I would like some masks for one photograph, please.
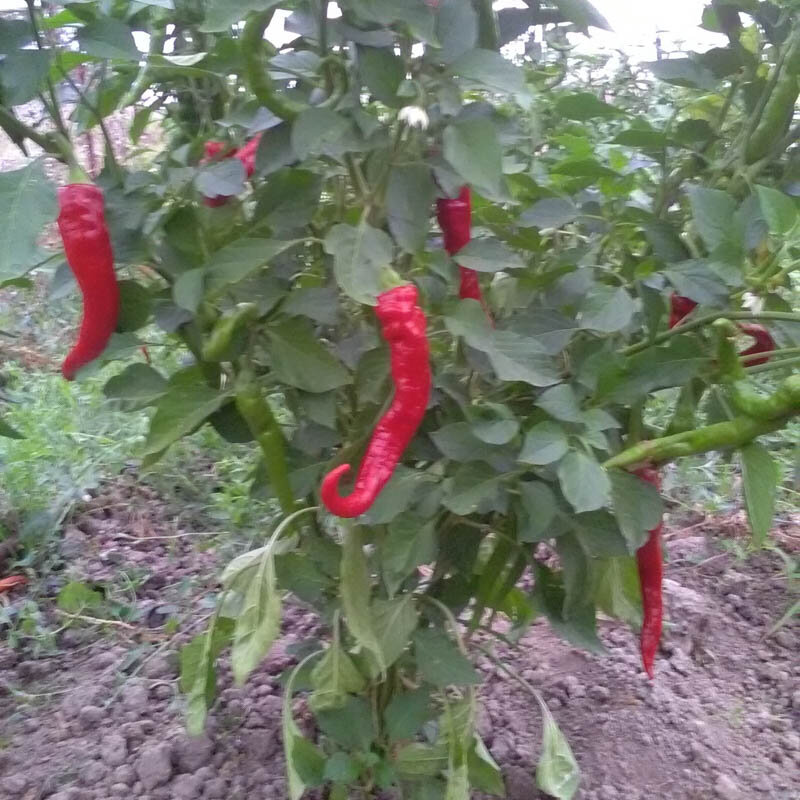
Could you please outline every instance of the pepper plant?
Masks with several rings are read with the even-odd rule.
[[[468,798],[470,788],[502,795],[502,774],[476,732],[477,652],[491,658],[494,638],[515,642],[539,615],[571,643],[599,652],[598,611],[641,626],[644,666],[658,677],[657,644],[661,633],[659,468],[694,454],[737,451],[755,544],[765,541],[778,480],[775,462],[758,437],[789,426],[800,410],[797,374],[800,315],[792,307],[793,272],[800,250],[795,112],[800,24],[792,3],[714,0],[703,11],[702,27],[719,34],[719,46],[638,66],[582,60],[571,44],[605,20],[584,0],[556,0],[495,12],[487,0],[341,0],[337,10],[320,0],[228,0],[66,4],[61,10],[29,0],[27,13],[0,17],[0,127],[26,154],[40,151],[77,170],[84,133],[99,130],[106,144],[103,170],[91,177],[105,196],[105,214],[87,221],[86,236],[111,232],[120,304],[115,333],[90,325],[106,348],[95,364],[116,364],[104,393],[133,412],[152,414],[141,456],[147,468],[178,440],[209,424],[229,443],[250,443],[259,456],[251,491],[274,501],[275,521],[261,545],[226,566],[212,623],[181,654],[188,728],[198,734],[214,706],[216,659],[229,656],[236,682],[245,683],[277,639],[286,594],[318,613],[321,635],[298,649],[298,664],[285,676],[283,732],[289,798],[323,786],[328,797]],[[0,278],[16,282],[48,260],[36,246],[37,235],[56,213],[55,192],[38,157],[23,169],[1,174]],[[560,799],[574,796],[579,779],[576,761],[535,687],[530,687],[532,710],[541,710],[543,739],[537,778],[541,790]],[[154,324],[184,360],[170,375],[141,359],[139,333]],[[648,400],[657,391],[675,396],[675,415],[665,431],[649,425]],[[105,122],[113,114],[129,120],[132,152],[123,160]],[[86,319],[111,316],[94,298],[115,296],[109,287],[85,294]],[[299,694],[313,718],[313,734],[303,733],[292,714]],[[292,41],[276,46],[264,32],[281,16]],[[81,278],[83,257],[65,241],[68,264]],[[30,124],[30,107],[46,122]]]

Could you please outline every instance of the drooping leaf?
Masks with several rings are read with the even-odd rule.
[[[57,211],[56,195],[53,185],[46,179],[41,158],[18,170],[0,172],[0,206],[3,210],[0,216],[0,282],[20,276],[41,262],[44,257],[37,243],[43,229],[55,219]]]
[[[484,189],[491,195],[499,194],[501,190],[502,166],[502,150],[495,127],[490,120],[483,118],[475,118],[448,125],[443,134],[444,156],[451,165],[467,182]]]
[[[430,628],[417,631],[414,637],[414,641],[418,667],[424,679],[435,686],[462,685],[471,685],[479,682],[480,678],[475,669],[453,641],[442,631]]]
[[[754,542],[758,546],[763,546],[772,524],[779,474],[777,465],[767,449],[759,442],[753,442],[741,448],[742,474],[746,508]]]
[[[360,673],[337,639],[334,639],[323,656],[314,667],[311,678],[314,689],[309,699],[309,705],[315,713],[322,710],[340,707],[345,704],[348,694],[358,694],[365,685],[365,679]]]
[[[543,791],[559,800],[571,800],[577,791],[580,780],[580,773],[578,765],[567,741],[549,710],[542,702],[540,706],[544,716],[543,727],[542,750],[536,773],[537,786]]]
[[[390,173],[386,196],[386,205],[388,225],[395,240],[402,249],[410,253],[416,253],[424,246],[429,226],[429,211],[435,192],[435,188],[429,167],[422,164],[394,165]]]
[[[571,451],[559,462],[558,475],[562,491],[576,512],[590,511],[601,508],[609,502],[611,485],[607,473],[594,458],[585,453],[577,451]]]
[[[609,470],[615,515],[621,531],[629,545],[630,552],[633,553],[646,542],[649,531],[660,524],[663,512],[663,506],[658,488],[629,472],[622,470]]]
[[[357,226],[339,224],[331,227],[324,241],[325,251],[334,256],[334,272],[338,284],[343,291],[355,301],[372,305],[376,303],[376,297],[382,291],[381,276],[382,270],[391,264],[393,256],[392,241],[386,233],[369,225],[365,220]]]

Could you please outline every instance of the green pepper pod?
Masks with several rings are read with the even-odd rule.
[[[237,379],[235,400],[237,409],[249,427],[261,450],[271,485],[283,512],[288,513],[295,510],[296,506],[288,475],[288,469],[283,435],[271,409],[256,382],[255,377],[250,370],[242,370]]]
[[[788,409],[795,408],[800,405],[800,375],[792,375],[785,379],[781,385],[771,395],[765,396],[754,389],[748,381],[735,381],[730,388],[730,397],[732,404],[738,412],[759,420],[774,420],[786,415]]]
[[[240,349],[239,334],[245,324],[257,318],[258,314],[258,306],[253,303],[240,303],[232,310],[218,319],[214,325],[208,338],[203,344],[202,353],[202,360],[212,362],[231,361],[238,353]]]
[[[246,23],[242,33],[241,40],[245,79],[260,104],[285,121],[291,121],[306,107],[281,95],[276,91],[268,72],[268,65],[265,50],[264,34],[276,9],[272,9],[252,15]]]

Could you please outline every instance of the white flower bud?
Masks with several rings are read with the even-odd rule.
[[[398,118],[400,122],[412,128],[423,130],[427,129],[429,122],[429,118],[425,109],[419,106],[410,105],[404,107],[399,111]]]

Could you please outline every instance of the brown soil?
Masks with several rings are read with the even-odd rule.
[[[280,735],[280,672],[293,661],[286,648],[313,632],[316,620],[299,607],[287,607],[283,638],[245,688],[235,689],[226,665],[220,669],[221,697],[209,720],[207,736],[193,741],[184,735],[176,679],[176,647],[203,627],[220,564],[230,557],[230,541],[191,534],[192,520],[183,520],[147,488],[125,479],[108,487],[67,524],[60,546],[66,569],[35,590],[54,596],[67,579],[81,579],[110,592],[106,601],[127,603],[127,616],[120,624],[104,627],[60,616],[56,652],[17,652],[0,643],[0,799],[105,800],[115,797],[162,800],[285,798]],[[792,602],[780,557],[769,551],[742,561],[720,545],[717,523],[670,531],[665,591],[669,624],[653,683],[641,674],[634,634],[612,620],[601,623],[601,636],[609,652],[602,656],[583,653],[555,637],[545,621],[535,623],[515,652],[497,651],[516,672],[542,692],[581,765],[583,779],[577,797],[586,800],[800,798],[800,667],[797,624],[789,624],[768,637],[768,629]],[[528,693],[485,660],[479,730],[505,773],[509,800],[539,798],[533,777],[540,747],[540,712]],[[782,545],[787,549],[796,530],[785,530]],[[18,589],[10,602],[25,602]]]

